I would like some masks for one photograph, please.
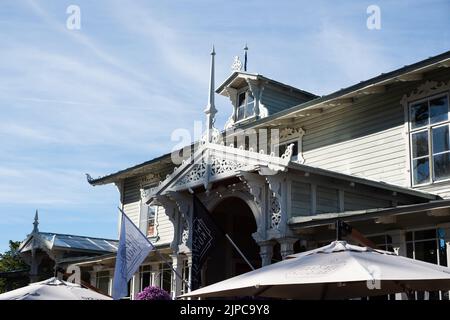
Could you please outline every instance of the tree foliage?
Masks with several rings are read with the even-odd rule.
[[[28,276],[24,276],[24,272],[19,271],[28,271],[29,267],[22,259],[19,254],[18,251],[20,245],[20,241],[13,241],[9,240],[9,250],[5,251],[4,253],[0,253],[0,274],[3,274],[0,278],[0,293],[18,288],[28,284]]]

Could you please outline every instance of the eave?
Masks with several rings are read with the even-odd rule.
[[[424,73],[440,68],[446,68],[450,67],[450,50],[443,53],[404,67],[395,70],[387,73],[383,73],[377,76],[359,83],[312,100],[305,102],[293,107],[278,112],[264,118],[259,119],[250,123],[240,126],[240,129],[265,127],[274,122],[281,121],[290,118],[294,118],[317,108],[323,109],[329,107],[333,107],[341,105],[351,105],[356,97],[363,95],[378,94],[385,91],[385,86],[393,83],[409,81],[420,81]]]
[[[397,206],[398,207],[369,209],[343,212],[318,214],[312,216],[294,217],[289,220],[288,223],[292,228],[307,228],[324,226],[333,224],[337,219],[347,222],[353,222],[371,220],[388,216],[396,216],[422,212],[431,212],[443,209],[450,209],[450,199],[433,201],[425,203]]]
[[[319,96],[309,92],[286,84],[266,77],[262,75],[239,71],[234,71],[215,91],[216,93],[222,95],[226,95],[224,92],[225,88],[232,85],[235,80],[239,78],[246,78],[254,80],[259,80],[283,88],[288,89],[292,92],[299,94],[305,95],[311,98],[315,98]]]

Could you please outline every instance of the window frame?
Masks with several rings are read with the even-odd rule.
[[[157,236],[157,222],[156,224],[159,207],[160,206],[154,205],[148,205],[147,211],[146,222],[146,236],[149,238]],[[152,234],[149,234],[149,230],[150,226],[149,222],[150,220],[150,216],[149,214],[152,207],[154,209],[153,224],[153,230]]]
[[[434,169],[434,156],[432,136],[432,129],[447,126],[449,130],[450,135],[450,96],[447,90],[423,97],[419,99],[412,100],[407,102],[408,131],[409,153],[410,179],[412,187],[420,187],[450,181],[450,177],[444,179],[436,180]],[[442,97],[447,97],[447,120],[442,121],[431,124],[430,121],[430,101]],[[419,104],[426,101],[428,104],[428,123],[425,125],[412,129],[412,113],[411,115],[412,106]],[[428,146],[428,155],[414,158],[413,153],[413,143],[412,139],[413,135],[421,132],[427,132]],[[428,166],[429,172],[429,177],[427,182],[419,183],[416,184],[414,180],[414,160],[422,159],[427,157],[429,162]],[[450,153],[450,149],[436,154]]]
[[[271,144],[271,149],[276,148],[280,151],[280,146],[286,145],[287,146],[292,143],[297,143],[297,154],[292,155],[291,161],[302,164],[306,161],[303,156],[303,139],[305,132],[302,127],[294,128],[287,127],[283,129],[280,133],[281,137],[278,143]],[[291,132],[287,134],[283,132],[285,129]],[[281,153],[277,156],[281,157],[282,155]]]
[[[243,122],[256,117],[255,111],[256,101],[256,100],[253,94],[250,89],[250,88],[246,87],[246,88],[239,90],[236,94],[235,118],[234,124],[238,123]],[[244,110],[244,118],[240,119],[238,118],[239,114],[239,107],[240,109],[239,102],[239,97],[244,93],[245,93],[245,97],[243,106]],[[249,104],[248,99],[248,98],[250,94],[253,98],[253,113],[249,116],[248,117],[246,113],[248,105]]]
[[[441,228],[437,227],[423,227],[419,228],[415,228],[409,229],[405,231],[405,239],[404,243],[405,247],[405,256],[414,260],[423,261],[416,258],[416,244],[420,243],[429,242],[433,241],[435,245],[436,255],[436,261],[435,265],[442,266],[446,266],[447,261],[443,262],[441,258],[439,250],[440,250],[440,246],[439,242],[441,238],[440,237],[438,231]],[[434,235],[432,238],[416,239],[416,233],[422,231],[430,231],[432,230],[434,231]],[[445,295],[446,290],[438,290],[433,292],[439,292],[439,300],[449,301],[447,299],[442,299]],[[408,244],[412,245],[412,257],[408,257]],[[414,291],[414,297],[417,301],[419,296],[417,291]],[[409,232],[411,235],[411,239],[407,241],[407,235]],[[427,262],[430,263],[435,263],[431,262]]]

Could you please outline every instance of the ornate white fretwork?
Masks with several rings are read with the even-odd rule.
[[[222,144],[223,140],[221,132],[217,129],[217,128],[213,127],[211,129],[211,143],[220,144]],[[201,141],[202,145],[206,144],[208,141],[207,133],[206,135],[205,133],[202,137]]]
[[[183,221],[183,228],[181,238],[181,243],[185,245],[187,245],[187,243],[189,236],[189,229],[187,221],[184,218]]]
[[[256,204],[259,208],[261,208],[263,200],[263,190],[265,182],[264,178],[263,178],[257,174],[246,172],[241,172],[238,177],[242,181],[249,191],[250,193],[253,197]]]
[[[297,142],[298,149],[298,153],[293,156],[296,156],[296,161],[300,163],[304,163],[303,150],[303,137],[305,133],[303,129],[299,127],[295,128],[291,127],[283,128],[280,132],[279,139],[279,143],[282,144]]]
[[[209,176],[212,177],[225,173],[234,171],[244,166],[245,164],[234,161],[227,159],[222,159],[215,157],[211,157],[211,162]],[[183,177],[177,182],[176,186],[187,184],[198,181],[204,178],[208,167],[207,163],[203,159],[202,162],[196,165]]]
[[[450,89],[450,81],[446,83],[444,82],[431,81],[427,81],[422,84],[415,89],[410,93],[403,96],[400,103],[406,107],[409,102],[437,94],[445,91]]]
[[[152,195],[155,193],[153,192],[157,189],[156,185],[155,187],[149,188],[142,188],[140,189],[141,199],[145,201],[147,199]]]
[[[274,229],[278,228],[279,225],[281,221],[281,206],[278,197],[274,194],[271,195],[270,204],[270,214],[271,224],[271,228]]]
[[[286,149],[284,153],[281,156],[281,157],[283,160],[287,159],[291,159],[293,154],[293,150],[294,144],[290,144]]]
[[[289,141],[289,140],[298,139],[302,138],[304,136],[305,132],[302,128],[299,127],[297,128],[288,127],[283,129],[280,132],[280,136],[279,138],[280,142]]]
[[[233,62],[231,66],[231,69],[234,71],[241,71],[242,69],[242,62],[240,60],[239,56],[235,56]]]

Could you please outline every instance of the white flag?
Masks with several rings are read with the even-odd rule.
[[[128,294],[128,282],[144,260],[154,248],[153,246],[147,238],[122,211],[121,226],[119,245],[117,253],[113,284],[113,291],[112,296],[115,301],[124,297]]]

